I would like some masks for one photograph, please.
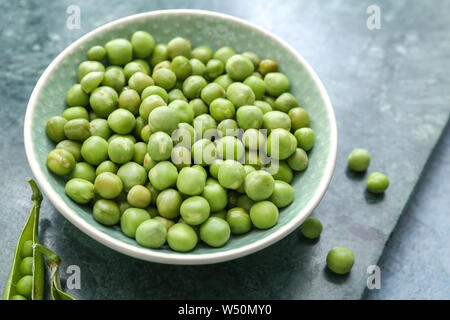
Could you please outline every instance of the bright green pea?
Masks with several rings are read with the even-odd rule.
[[[88,111],[83,107],[70,107],[63,112],[62,117],[68,121],[75,119],[84,119],[89,120],[89,118]]]
[[[169,56],[173,59],[178,56],[183,56],[187,58],[191,58],[191,53],[192,47],[190,41],[184,38],[180,37],[176,37],[169,42],[167,47]]]
[[[274,179],[283,181],[287,183],[291,182],[293,178],[293,172],[289,165],[284,161],[280,161],[275,164],[273,162],[272,165],[268,168]]]
[[[376,194],[380,194],[384,192],[389,186],[389,180],[387,176],[379,172],[375,172],[370,174],[368,178],[366,183],[367,187],[367,190],[371,192]]]
[[[288,91],[290,86],[290,84],[289,80],[283,73],[277,72],[271,72],[267,74],[266,74],[264,78],[264,81],[266,85],[266,90],[268,94],[274,97],[278,97],[279,96],[283,93]]]
[[[75,119],[68,121],[64,126],[64,133],[67,138],[71,140],[75,140],[80,141],[87,139],[90,135],[90,124],[88,120],[84,119]]]
[[[270,104],[264,101],[260,100],[256,100],[254,103],[254,105],[258,107],[264,113],[262,114],[266,114],[268,112],[273,111],[273,110]]]
[[[47,166],[49,170],[58,175],[66,175],[70,173],[73,169],[75,165],[75,160],[73,156],[70,152],[63,149],[53,149],[48,155],[46,161]]]
[[[229,136],[238,136],[240,131],[240,130],[237,123],[234,119],[223,119],[217,126],[217,130],[220,137]]]
[[[304,109],[300,107],[296,108],[293,108],[289,110],[288,114],[291,120],[291,127],[294,132],[298,129],[306,127],[309,127],[310,123],[309,115],[307,111]]]
[[[253,104],[255,100],[255,95],[250,87],[242,83],[236,82],[228,86],[226,94],[227,94],[227,98],[234,104],[234,106],[238,108],[245,105],[253,105]]]
[[[265,148],[266,154],[273,158],[281,160],[287,159],[296,152],[297,141],[294,135],[288,131],[284,129],[273,129],[270,134],[266,141]]]
[[[108,124],[111,129],[115,132],[119,134],[127,134],[133,131],[136,124],[136,120],[133,114],[129,110],[120,108],[112,112],[108,117]]]
[[[116,174],[118,169],[116,164],[113,162],[109,160],[106,160],[104,161],[98,165],[95,172],[96,176],[97,176],[104,172],[110,172]]]
[[[22,246],[21,251],[21,258],[23,259],[27,257],[32,257],[33,255],[33,241],[31,240],[26,240]]]
[[[337,274],[345,274],[349,273],[354,263],[354,256],[353,252],[349,249],[345,247],[336,247],[329,251],[326,259],[328,268],[332,271]]]
[[[207,85],[207,81],[201,76],[197,75],[192,75],[185,79],[183,83],[182,88],[184,95],[189,99],[194,99],[200,97],[201,92],[203,88]]]
[[[289,131],[291,128],[291,120],[289,116],[287,114],[280,111],[269,111],[263,115],[263,128],[268,130],[269,134],[271,130],[276,129],[285,129]]]
[[[200,227],[200,236],[201,240],[207,244],[212,247],[221,247],[225,245],[228,241],[230,237],[231,231],[228,222],[222,219],[215,217],[211,217],[203,223]]]
[[[270,201],[262,201],[256,203],[251,207],[250,212],[250,217],[253,224],[256,228],[261,229],[268,229],[272,227],[277,223],[279,214],[278,208]]]
[[[80,83],[82,79],[88,74],[92,72],[104,72],[105,68],[103,64],[97,61],[84,61],[79,64],[78,69],[78,80]]]
[[[147,144],[143,142],[139,142],[134,145],[135,152],[134,150],[134,152],[133,161],[141,165],[143,165],[145,156],[147,153]]]
[[[152,219],[153,220],[147,220],[140,224],[136,231],[136,241],[141,245],[145,247],[152,248],[160,248],[166,241],[167,233],[167,229],[164,223],[160,221]]]
[[[259,56],[255,53],[253,52],[247,51],[241,54],[247,58],[253,63],[255,71],[259,66],[260,60]]]
[[[233,48],[232,48],[228,46],[224,46],[224,47],[219,48],[215,53],[213,57],[215,59],[222,61],[225,65],[228,59],[236,54]]]
[[[211,102],[209,109],[212,117],[214,117],[215,120],[220,122],[226,119],[231,119],[234,117],[235,113],[235,107],[232,102],[224,98],[217,98]]]
[[[115,65],[122,66],[126,64],[132,60],[133,52],[133,48],[131,43],[126,39],[115,39],[106,43],[105,47],[106,53],[107,58],[111,64]]]
[[[120,218],[120,226],[123,233],[127,236],[131,238],[135,238],[137,230],[140,224],[147,220],[150,220],[151,218],[149,214],[146,210],[138,208],[129,208],[125,210]]]
[[[228,74],[223,74],[225,75],[221,75],[214,80],[214,83],[216,83],[220,85],[224,90],[228,90],[226,89],[234,82]]]
[[[231,209],[227,212],[226,219],[230,227],[231,232],[234,234],[242,234],[246,233],[251,230],[252,224],[250,217],[246,210],[242,208],[237,207]]]
[[[105,58],[106,54],[104,47],[97,45],[92,47],[88,50],[87,55],[88,60],[95,61],[101,61]]]
[[[221,60],[215,59],[210,59],[206,65],[206,67],[205,74],[208,79],[215,79],[221,75],[222,75],[225,69],[225,65],[224,64]]]
[[[273,192],[269,199],[272,202],[279,208],[282,208],[287,206],[291,203],[293,202],[295,196],[293,187],[288,183],[284,181],[280,180],[275,180],[274,185]]]
[[[168,95],[167,91],[163,88],[158,86],[153,85],[153,86],[146,87],[142,92],[141,95],[141,100],[143,101],[148,97],[152,95],[157,95],[161,97],[164,101],[166,103],[168,103]]]
[[[144,31],[138,31],[134,32],[131,38],[131,42],[133,50],[133,54],[138,58],[145,58],[151,55],[154,49],[155,45],[155,41],[152,35]]]
[[[238,54],[234,55],[227,60],[225,68],[227,73],[233,80],[238,81],[242,81],[251,75],[254,71],[254,66],[251,60],[247,58],[247,57],[243,55]]]
[[[91,201],[94,197],[94,185],[90,181],[78,178],[73,178],[68,181],[65,186],[65,192],[71,199],[80,204],[85,204]]]
[[[224,187],[228,189],[238,189],[244,181],[246,174],[245,170],[242,164],[234,160],[227,160],[219,167],[218,174],[218,180],[220,184]]]
[[[264,76],[269,73],[274,72],[275,72],[278,70],[278,66],[276,62],[273,60],[269,59],[265,59],[261,61],[259,65],[259,72]]]
[[[190,149],[193,144],[195,141],[195,131],[193,127],[190,124],[186,123],[179,123],[178,128],[173,132],[172,137],[173,141],[178,145],[183,146],[189,149]]]
[[[148,118],[150,127],[153,132],[162,131],[168,134],[170,134],[177,128],[180,121],[175,110],[166,106],[162,106],[156,108],[151,111]]]
[[[225,209],[228,202],[228,198],[226,189],[219,184],[217,180],[210,178],[209,177],[201,195],[205,199],[208,201],[211,211],[214,212]]]
[[[116,174],[109,172],[103,172],[96,177],[94,184],[94,188],[95,192],[105,199],[113,199],[118,197],[121,193],[123,189],[123,184],[120,178]]]
[[[254,203],[254,201],[244,194],[237,199],[237,204],[236,202],[237,207],[246,210],[247,212],[250,210]],[[248,173],[247,174],[248,176]]]
[[[242,136],[242,141],[247,149],[258,150],[264,146],[266,139],[266,138],[263,133],[259,130],[252,128],[246,130]]]
[[[236,113],[236,119],[238,124],[241,129],[246,130],[251,128],[258,129],[262,127],[263,121],[263,113],[258,107],[254,106],[241,106]]]
[[[195,168],[185,167],[179,172],[176,185],[178,190],[184,194],[193,196],[194,195],[201,195],[205,187],[206,179],[201,173],[200,175]]]
[[[81,143],[77,142],[78,141],[67,140],[63,140],[56,145],[55,149],[63,149],[71,153],[76,161],[81,161]]]
[[[192,57],[197,59],[201,61],[202,63],[206,64],[213,56],[213,52],[211,48],[206,46],[199,46],[192,50]]]
[[[321,222],[317,218],[311,217],[305,220],[301,226],[301,232],[303,236],[309,239],[315,239],[319,237],[322,231],[323,227]]]
[[[150,62],[152,66],[153,67],[157,65],[159,63],[163,61],[168,60],[169,56],[168,54],[167,45],[165,44],[157,44],[154,49]]]
[[[108,154],[109,146],[107,141],[101,137],[97,136],[90,136],[87,140],[83,142],[81,149],[81,155],[85,161],[92,165],[97,165],[104,161],[108,159]]]
[[[296,108],[300,106],[298,100],[290,93],[286,92],[282,94],[275,100],[275,109],[283,112],[288,113],[292,108]]]
[[[193,58],[194,59],[190,59],[189,62],[191,66],[192,71],[192,75],[197,75],[202,76],[204,75],[206,71],[206,67],[204,63],[201,60]]]
[[[95,89],[91,94],[89,100],[90,105],[94,112],[99,116],[105,118],[109,116],[111,112],[117,109],[118,103],[118,95],[116,91],[112,88],[107,86],[103,86]]]
[[[348,157],[348,167],[354,171],[358,172],[362,172],[366,171],[369,166],[371,158],[370,153],[365,149],[354,149],[350,154]],[[296,131],[305,130],[312,130],[308,128],[303,128]]]
[[[89,164],[86,162],[80,162],[76,163],[74,168],[70,174],[68,179],[79,178],[89,181],[93,183],[95,179],[96,175],[94,167]]]
[[[299,147],[306,151],[307,151],[311,150],[314,144],[314,131],[310,128],[301,128],[297,130],[296,130],[294,134],[297,140],[298,144]],[[355,159],[352,155],[353,151],[349,156],[349,167],[353,165],[354,164],[353,160],[356,159],[356,163],[360,161],[359,155],[355,154],[356,155]],[[368,164],[367,162],[367,166],[363,171],[367,169],[369,162]],[[370,163],[370,154],[369,156],[369,161]],[[360,149],[355,149],[358,150],[362,150]],[[350,163],[351,161],[352,163],[351,165]],[[359,166],[354,166],[357,167]]]
[[[306,153],[303,149],[299,148],[296,148],[295,152],[287,159],[287,161],[289,165],[293,170],[298,171],[302,171],[306,169],[308,165],[308,157]]]
[[[152,77],[156,85],[168,90],[172,89],[175,85],[177,80],[176,75],[172,70],[164,68],[154,71]]]
[[[148,176],[152,185],[159,190],[163,190],[175,185],[177,180],[178,174],[176,167],[172,163],[168,161],[162,161],[157,163],[154,167],[149,170]]]
[[[154,94],[147,97],[141,102],[139,109],[139,113],[142,118],[148,120],[151,112],[158,107],[162,106],[166,106],[166,101],[158,95]]]
[[[79,106],[86,107],[89,103],[89,96],[82,88],[80,84],[74,84],[68,91],[66,95],[66,100],[67,104],[71,107]]]
[[[177,223],[170,228],[167,233],[167,242],[170,248],[175,251],[182,252],[187,252],[193,250],[197,244],[198,240],[197,235],[193,228],[187,224],[183,223]]]
[[[81,79],[80,83],[82,88],[86,93],[90,93],[99,86],[102,82],[104,78],[104,72],[102,71],[94,71],[96,72],[91,72],[87,74]]]
[[[272,176],[268,172],[261,170],[256,170],[246,175],[245,180],[245,192],[251,199],[255,201],[259,201],[267,199],[272,195],[274,188],[274,180]]]
[[[168,160],[170,158],[173,147],[173,143],[171,137],[166,133],[161,131],[152,134],[149,139],[148,144],[147,151],[151,158],[156,161]]]
[[[177,100],[182,100],[182,101],[187,103],[188,100],[187,99],[184,95],[182,91],[183,90],[181,90],[177,88],[173,88],[168,94],[168,99],[169,103],[171,103]]]
[[[191,152],[192,152],[193,163],[201,165],[207,165],[213,162],[216,157],[216,149],[214,143],[207,139],[200,139],[193,144]]]
[[[188,123],[192,123],[192,122],[194,118],[194,111],[191,105],[185,101],[181,100],[176,100],[171,102],[168,106],[170,108],[175,111],[176,114],[180,122]]]
[[[46,126],[46,132],[49,138],[54,142],[59,142],[65,139],[64,128],[64,127],[67,122],[67,120],[63,117],[58,116],[54,116],[47,121]]]
[[[19,269],[21,275],[32,275],[33,271],[33,257],[26,257],[21,261]]]
[[[220,165],[225,161],[221,159],[216,159],[210,164],[209,169],[209,171],[211,176],[217,179],[218,175],[218,172]]]
[[[136,90],[130,89],[128,90],[122,91],[119,97],[118,104],[119,108],[121,108],[125,109],[129,111],[134,115],[138,114],[141,101],[139,94]]]
[[[216,145],[217,155],[224,159],[228,159],[237,160],[241,159],[244,155],[245,149],[243,143],[238,139],[232,136],[226,136],[222,138],[217,140],[216,141]]]
[[[130,78],[128,82],[130,89],[134,89],[136,91],[140,94],[141,94],[143,90],[147,87],[155,85],[155,81],[148,75],[142,72],[135,72]]]
[[[266,90],[266,86],[264,81],[256,76],[252,75],[248,77],[247,77],[243,83],[248,86],[252,89],[255,95],[255,99],[261,99],[264,95]]]
[[[120,167],[117,172],[117,176],[122,180],[125,192],[128,192],[133,186],[138,185],[145,185],[147,178],[147,172],[144,167],[134,162],[128,162]]]
[[[120,211],[117,203],[111,200],[99,199],[101,200],[96,201],[93,207],[93,216],[96,221],[104,225],[109,226],[115,225],[119,222],[120,218]]]
[[[225,91],[219,84],[215,83],[210,83],[204,87],[201,92],[201,97],[204,102],[209,105],[214,101],[219,98],[224,98],[225,96]]]
[[[171,63],[171,69],[175,74],[177,79],[179,80],[183,80],[185,79],[192,74],[192,67],[190,61],[184,56],[181,56],[181,55],[174,58]]]
[[[162,222],[167,231],[175,224],[175,222],[169,219],[165,218],[161,216],[158,216],[154,217],[154,220]]]
[[[189,167],[191,164],[191,154],[190,150],[182,145],[177,145],[172,149],[171,158],[171,162],[176,166],[177,170],[181,170],[186,167]]]
[[[159,214],[164,217],[168,219],[174,219],[180,215],[180,208],[183,200],[180,194],[177,190],[169,188],[162,191],[158,194],[156,200],[156,204]]]
[[[16,291],[21,295],[27,298],[31,298],[33,285],[33,276],[31,275],[26,275],[21,278],[18,281],[16,285]]]
[[[147,120],[143,119],[142,117],[138,116],[136,119],[136,124],[132,132],[132,133],[135,138],[140,140],[142,138],[141,135],[142,130],[147,124]]]
[[[202,114],[204,114],[208,112],[208,107],[201,99],[197,98],[196,99],[190,100],[189,103],[192,107],[194,112],[194,116],[196,117]]]
[[[204,198],[200,196],[192,196],[183,201],[180,208],[180,213],[182,217],[188,224],[193,225],[199,225],[203,223],[209,217],[210,211],[210,207],[208,201]]]
[[[197,138],[201,138],[201,137],[210,139],[211,137],[215,135],[216,131],[217,124],[215,120],[211,115],[207,114],[203,114],[198,116],[194,119],[193,126],[195,131],[196,137]]]
[[[113,88],[116,92],[121,92],[125,85],[126,79],[124,72],[122,68],[117,66],[109,66],[105,71],[103,77],[102,85],[105,86]]]

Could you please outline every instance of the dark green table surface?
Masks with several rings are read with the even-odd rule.
[[[235,299],[270,298],[278,299],[327,298],[358,299],[364,293],[367,278],[366,267],[377,263],[388,239],[408,201],[425,164],[449,117],[450,83],[448,72],[450,65],[450,34],[449,3],[444,1],[423,2],[378,1],[381,11],[381,29],[369,30],[366,26],[366,9],[373,1],[191,1],[99,1],[72,1],[18,1],[0,4],[1,69],[0,126],[3,134],[0,138],[0,199],[2,203],[0,222],[2,249],[0,253],[0,283],[5,283],[17,237],[30,209],[29,192],[25,179],[30,173],[23,146],[23,119],[27,101],[39,76],[55,56],[70,43],[94,28],[117,18],[150,10],[186,7],[219,11],[246,19],[280,36],[300,52],[310,63],[324,82],[335,108],[339,131],[339,147],[336,171],[328,192],[314,214],[323,221],[325,228],[319,242],[306,241],[296,232],[263,251],[234,261],[208,266],[170,266],[139,261],[117,253],[99,244],[71,225],[46,200],[43,204],[40,233],[41,240],[64,257],[64,267],[77,264],[81,269],[82,290],[70,290],[73,295],[82,299],[231,298]],[[364,191],[364,177],[347,172],[345,164],[346,156],[355,147],[366,147],[371,151],[373,159],[370,169],[387,173],[392,185],[384,196],[374,197]],[[327,250],[338,245],[348,246],[355,252],[356,264],[348,276],[334,276],[324,267]],[[68,5],[78,5],[81,10],[81,30],[66,29],[67,10]]]

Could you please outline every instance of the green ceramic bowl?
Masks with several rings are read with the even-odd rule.
[[[337,131],[335,117],[330,100],[319,78],[306,61],[285,42],[264,30],[243,20],[230,16],[213,12],[194,10],[170,10],[151,12],[135,15],[120,19],[98,28],[79,39],[63,51],[49,66],[39,80],[31,96],[27,109],[24,127],[25,147],[30,166],[42,190],[55,207],[70,221],[81,230],[104,245],[123,253],[141,259],[163,263],[176,264],[208,264],[233,259],[255,252],[281,239],[299,227],[317,205],[325,193],[334,171],[337,147]],[[153,250],[139,246],[135,241],[122,234],[119,227],[111,228],[103,226],[94,220],[89,208],[80,206],[67,197],[64,191],[65,181],[49,172],[45,164],[47,153],[53,149],[54,145],[45,134],[45,123],[50,117],[62,114],[65,107],[65,93],[77,79],[77,65],[84,60],[87,50],[94,45],[103,45],[110,39],[120,37],[129,38],[135,30],[145,30],[151,33],[157,42],[167,42],[176,35],[190,39],[194,47],[198,45],[210,45],[214,50],[226,44],[241,52],[249,50],[256,52],[261,58],[268,57],[275,59],[279,64],[281,71],[285,73],[291,81],[292,92],[309,112],[311,119],[311,125],[316,135],[316,145],[310,153],[310,160],[308,170],[296,175],[293,184],[295,191],[295,201],[289,206],[281,211],[278,224],[269,230],[254,230],[244,236],[234,236],[223,248],[211,248],[201,243],[193,252],[183,254],[172,251],[168,248]]]

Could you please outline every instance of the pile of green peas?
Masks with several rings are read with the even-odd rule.
[[[47,157],[47,167],[51,172],[68,178],[65,188],[67,195],[77,203],[92,205],[94,219],[107,227],[119,224],[123,233],[145,247],[158,248],[166,244],[175,251],[187,252],[195,248],[199,240],[212,247],[221,247],[227,243],[231,234],[247,234],[252,228],[269,229],[277,223],[280,209],[293,203],[294,191],[290,184],[296,171],[304,171],[308,165],[308,152],[314,145],[314,132],[310,127],[309,114],[290,92],[290,80],[279,70],[276,62],[270,59],[261,60],[254,52],[236,53],[233,48],[226,46],[214,51],[208,46],[193,47],[188,39],[177,37],[166,44],[156,43],[152,35],[144,31],[135,31],[130,39],[113,39],[103,46],[97,45],[89,49],[86,60],[78,65],[78,82],[69,89],[66,96],[67,108],[61,116],[52,117],[46,124],[47,136],[57,144]]]

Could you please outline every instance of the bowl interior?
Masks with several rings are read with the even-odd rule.
[[[249,25],[225,16],[214,16],[198,12],[168,12],[160,14],[141,15],[133,19],[126,19],[120,23],[103,27],[100,32],[94,32],[76,43],[75,47],[62,53],[62,59],[48,74],[41,87],[37,92],[34,105],[28,107],[32,109],[30,128],[31,146],[27,146],[37,161],[35,165],[54,192],[50,200],[61,210],[75,212],[85,223],[96,229],[111,241],[117,240],[115,247],[120,247],[121,243],[141,250],[138,257],[153,261],[155,254],[169,254],[182,260],[185,254],[176,253],[167,248],[157,250],[145,249],[139,246],[134,240],[127,237],[121,232],[119,227],[105,227],[94,220],[89,208],[81,206],[72,201],[64,192],[65,180],[50,173],[45,164],[46,156],[56,145],[45,135],[45,123],[52,116],[61,115],[66,106],[65,101],[65,93],[77,80],[77,65],[84,60],[87,50],[94,45],[102,45],[111,39],[119,37],[130,38],[132,33],[137,30],[145,30],[151,33],[157,42],[166,43],[175,36],[181,36],[190,39],[194,47],[198,45],[209,45],[215,50],[224,45],[232,46],[237,52],[254,51],[262,58],[269,57],[277,61],[281,71],[285,73],[291,81],[291,91],[309,112],[311,120],[311,126],[316,132],[316,145],[309,153],[309,166],[307,170],[295,176],[293,183],[295,191],[295,201],[289,206],[281,210],[278,225],[268,230],[254,230],[245,235],[235,236],[222,248],[211,248],[201,244],[189,255],[202,255],[226,252],[254,244],[273,234],[282,232],[292,220],[296,220],[297,225],[308,216],[312,208],[307,209],[322,183],[328,183],[329,177],[324,180],[325,173],[331,175],[329,160],[334,161],[333,152],[334,116],[330,111],[326,94],[321,91],[321,85],[318,81],[292,51],[275,38]]]

